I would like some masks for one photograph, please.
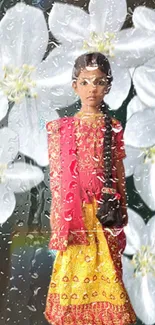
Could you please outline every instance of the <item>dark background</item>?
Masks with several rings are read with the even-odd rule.
[[[54,259],[54,254],[48,251],[48,242],[50,230],[49,225],[49,214],[51,199],[49,188],[49,168],[42,168],[45,173],[45,181],[37,187],[26,193],[16,195],[17,203],[14,213],[2,227],[0,225],[0,325],[12,325],[16,324],[29,325],[46,325],[47,323],[44,318],[43,313],[45,306],[45,301]],[[151,212],[141,199],[135,190],[132,176],[127,181],[128,204],[145,219],[152,216],[155,212]],[[128,16],[123,28],[131,27],[131,14],[135,7],[140,5],[144,5],[148,7],[155,8],[155,1],[132,0],[128,0]],[[48,0],[29,0],[24,2],[42,9],[46,18],[52,7],[54,1]],[[125,128],[126,114],[126,108],[128,103],[134,94],[134,90],[132,86],[128,97],[118,111],[114,114],[122,123]],[[8,8],[16,4],[18,1],[1,0],[0,3],[0,20]],[[68,0],[60,2],[76,5],[87,10],[89,1],[79,0]],[[69,108],[65,108],[59,112],[60,116],[69,115],[73,115],[79,106],[79,102]],[[24,160],[29,163],[36,164],[32,160],[19,154],[16,160]],[[46,55],[52,48],[52,42],[53,38],[51,34],[48,48]],[[0,123],[0,127],[7,124],[7,117]],[[138,325],[142,324],[138,319],[137,321]]]

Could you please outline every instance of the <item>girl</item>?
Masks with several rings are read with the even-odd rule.
[[[52,233],[49,245],[50,249],[58,249],[54,265],[46,303],[45,317],[51,325],[124,325],[135,323],[135,315],[122,281],[122,274],[121,255],[125,247],[125,237],[123,228],[113,227],[104,227],[97,217],[97,212],[104,193],[108,191],[119,192],[121,196],[121,207],[124,219],[123,226],[127,224],[124,169],[122,160],[125,156],[123,141],[123,132],[120,122],[109,117],[103,98],[110,90],[112,79],[110,66],[106,57],[98,52],[81,55],[76,61],[73,70],[73,88],[80,98],[82,103],[80,111],[72,117],[67,117],[47,123],[50,166],[50,181],[52,196],[51,223]],[[108,141],[104,141],[109,129],[112,122],[111,159],[108,164],[112,164],[112,188],[105,188],[105,170],[106,165],[105,154],[109,149]]]

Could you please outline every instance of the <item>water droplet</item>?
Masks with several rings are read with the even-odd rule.
[[[18,291],[18,288],[16,286],[12,286],[14,287],[10,288],[10,291]]]
[[[34,291],[34,295],[35,297],[38,293],[38,291],[42,288],[40,287],[39,287],[35,289]]]
[[[37,310],[35,306],[33,305],[29,306],[28,304],[27,307],[27,308],[32,311],[35,312]]]
[[[18,227],[22,227],[24,224],[23,220],[18,220],[16,223],[16,224]]]
[[[37,279],[38,278],[38,274],[37,273],[33,273],[31,276],[32,278]]]

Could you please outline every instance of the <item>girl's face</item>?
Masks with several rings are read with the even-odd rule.
[[[95,107],[100,105],[105,95],[108,91],[108,85],[107,78],[106,74],[102,72],[97,68],[96,69],[90,70],[85,69],[81,70],[81,71],[77,79],[78,80],[73,81],[73,87],[75,91],[79,96],[81,100],[83,106]]]

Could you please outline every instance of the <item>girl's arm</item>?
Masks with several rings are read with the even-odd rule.
[[[117,181],[117,190],[119,194],[120,192],[121,198],[121,202],[122,212],[124,219],[124,227],[128,222],[127,207],[126,192],[126,188],[125,173],[123,161],[121,158],[120,160],[116,160],[116,165]]]

